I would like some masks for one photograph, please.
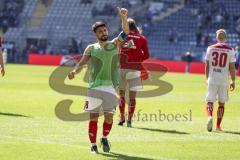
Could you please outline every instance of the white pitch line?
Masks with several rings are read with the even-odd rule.
[[[17,137],[5,135],[1,135],[0,133],[0,137],[2,137],[12,139],[24,141],[39,143],[48,144],[54,144],[61,145],[69,147],[78,148],[80,148],[88,150],[90,149],[87,147],[82,146],[78,145],[64,143],[49,141],[43,140],[39,140],[27,138]],[[173,159],[162,157],[161,158],[157,157],[147,157],[144,155],[139,154],[137,155],[132,153],[124,152],[117,152],[119,151],[115,152],[114,150],[115,153],[119,153],[119,154],[131,156],[136,157],[149,159],[158,160],[179,160],[177,159]],[[142,157],[139,157],[140,156]]]

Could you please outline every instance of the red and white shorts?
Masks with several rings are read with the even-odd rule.
[[[117,96],[115,88],[112,86],[99,86],[97,87],[88,89],[87,96],[87,98],[85,106],[85,111],[92,113],[98,113],[102,112],[109,113],[115,113],[117,104],[118,103],[117,98]]]

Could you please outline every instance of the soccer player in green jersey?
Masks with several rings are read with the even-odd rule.
[[[118,37],[113,39],[112,41],[108,41],[108,29],[106,24],[102,22],[97,22],[93,24],[92,29],[98,41],[97,43],[88,45],[84,52],[83,56],[80,61],[75,67],[68,75],[69,79],[73,79],[83,65],[88,64],[89,82],[89,86],[87,96],[87,100],[85,106],[85,111],[90,112],[90,117],[88,129],[89,139],[92,144],[91,148],[91,152],[98,153],[97,145],[96,144],[98,116],[102,110],[104,114],[104,118],[102,138],[100,139],[102,147],[104,152],[109,152],[110,150],[109,140],[107,138],[111,130],[113,122],[113,114],[115,113],[117,104],[116,89],[115,91],[116,86],[117,88],[119,76],[118,78],[119,71],[118,60],[118,49],[120,45],[126,38],[129,31],[129,27],[127,21],[127,16],[128,10],[124,8],[118,8],[122,21],[122,28],[123,32],[120,33]]]

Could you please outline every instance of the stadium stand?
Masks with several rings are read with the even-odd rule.
[[[185,7],[181,9],[169,16],[159,22],[155,22],[154,26],[151,29],[151,35],[148,36],[151,50],[154,57],[162,59],[175,59],[179,60],[184,53],[190,48],[193,52],[195,54],[196,60],[201,60],[201,58],[206,49],[204,41],[208,39],[207,45],[214,41],[215,33],[216,29],[221,28],[221,27],[226,28],[229,34],[229,44],[233,47],[239,44],[240,40],[239,33],[236,32],[235,25],[235,19],[239,17],[239,12],[240,2],[237,0],[224,1],[224,0],[213,1],[205,0],[198,1],[194,0],[189,1],[185,2]],[[220,22],[216,22],[216,20],[219,15],[223,17]],[[215,12],[211,6],[217,6]],[[197,45],[197,35],[200,43],[201,44]],[[210,22],[207,24],[208,18]]]
[[[0,25],[3,30],[3,32],[6,32],[9,27],[17,27],[19,24],[19,14],[22,12],[24,4],[24,1],[16,0],[10,0],[8,1],[4,0],[6,1],[1,1],[0,16],[1,21]]]
[[[10,27],[5,34],[5,42],[13,42],[18,50],[27,50],[35,48],[38,53],[54,53],[65,54],[82,52],[87,44],[95,41],[94,37],[91,32],[91,24],[97,20],[104,20],[108,22],[110,27],[111,35],[116,35],[119,31],[120,20],[116,14],[116,6],[123,6],[129,8],[130,16],[136,19],[138,23],[142,26],[143,33],[148,37],[151,53],[153,58],[173,60],[181,60],[182,55],[187,51],[191,50],[195,56],[195,60],[201,61],[207,45],[212,43],[214,39],[215,30],[221,27],[226,28],[229,34],[229,42],[232,47],[239,45],[240,23],[239,17],[240,17],[239,11],[240,4],[239,0],[231,0],[227,1],[221,0],[216,1],[210,0],[203,0],[199,1],[195,0],[153,0],[149,1],[143,0],[114,0],[110,1],[106,0],[97,1],[91,0],[71,0],[71,4],[68,0],[54,0],[46,5],[47,9],[46,15],[38,26],[34,26],[30,25],[32,18],[39,18],[35,14],[39,1],[37,0],[25,0],[25,5],[20,17],[20,24],[15,28]],[[39,39],[38,43],[32,43],[34,39]]]

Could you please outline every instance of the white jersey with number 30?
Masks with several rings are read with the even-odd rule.
[[[218,43],[214,45],[208,47],[206,55],[206,60],[209,61],[209,69],[208,84],[223,85],[229,85],[229,64],[235,62],[236,60],[234,54],[234,49],[223,43]]]

